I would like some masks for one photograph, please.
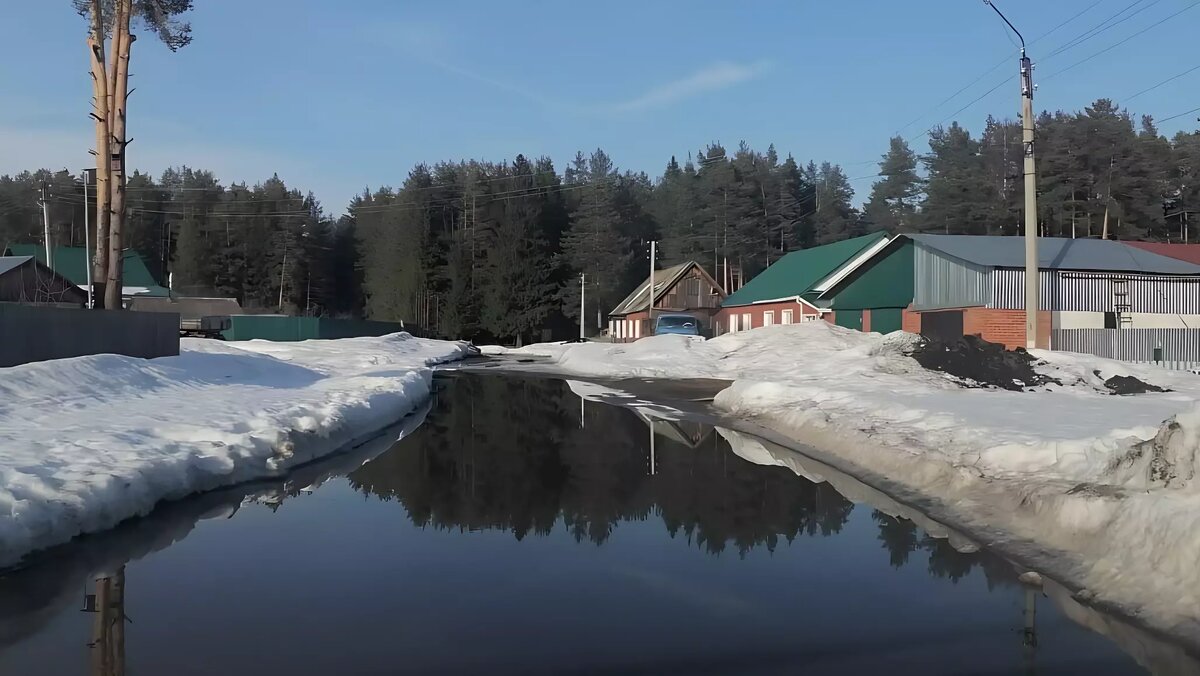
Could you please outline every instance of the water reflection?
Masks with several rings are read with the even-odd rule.
[[[561,519],[575,539],[604,544],[621,522],[660,519],[672,538],[681,537],[713,555],[731,549],[743,555],[758,546],[773,551],[782,540],[841,532],[854,506],[827,484],[813,484],[779,468],[751,464],[731,455],[727,444],[709,428],[693,423],[657,421],[612,407],[593,404],[585,408],[580,426],[579,401],[560,381],[477,377],[458,380],[439,394],[439,415],[414,434],[409,452],[388,453],[349,475],[350,483],[363,493],[400,503],[414,524],[456,530],[501,529],[520,539],[531,533],[548,535]]]
[[[311,539],[311,551],[282,567],[309,591],[294,600],[269,596],[238,582],[238,562],[206,571],[239,596],[239,605],[213,610],[235,633],[269,633],[270,628],[247,623],[247,608],[268,604],[297,631],[309,605],[321,608],[329,645],[312,645],[312,655],[277,656],[280,671],[302,671],[315,656],[350,662],[350,670],[380,665],[379,674],[397,670],[366,656],[379,647],[361,635],[338,634],[338,625],[370,617],[370,598],[387,598],[387,613],[419,618],[434,629],[533,625],[582,608],[617,642],[618,624],[639,632],[638,615],[669,621],[677,635],[659,637],[665,643],[709,634],[726,639],[726,670],[716,669],[699,647],[641,654],[693,659],[696,671],[739,673],[738,665],[776,661],[780,667],[835,657],[877,667],[893,655],[935,663],[958,639],[993,650],[998,642],[1009,665],[1022,664],[1029,673],[1056,641],[1039,641],[1038,624],[1066,616],[1110,638],[1145,666],[1164,673],[1186,673],[1197,665],[1186,652],[1075,602],[1061,586],[1021,586],[1011,565],[956,533],[830,467],[737,432],[584,401],[559,381],[467,376],[446,381],[425,424],[420,415],[375,443],[301,469],[284,480],[216,492],[164,506],[148,517],[39,555],[24,568],[0,576],[0,647],[25,640],[68,612],[78,617],[80,588],[90,624],[70,628],[72,646],[86,645],[92,676],[131,674],[153,648],[135,637],[171,615],[178,590],[145,588],[179,570],[168,566],[152,572],[154,558],[125,570],[127,564],[187,538],[201,519],[233,518],[251,502],[275,509],[332,481],[351,506],[323,523],[330,533],[409,521],[400,532],[414,533],[379,553],[428,556],[435,572],[422,579],[419,566],[402,576],[358,553],[371,550],[360,539],[351,553],[324,554],[337,539],[318,529],[296,531]],[[564,587],[547,580],[521,587],[527,568],[512,562],[470,571],[468,580],[456,560],[511,554],[514,547],[561,570]],[[570,643],[578,632],[569,629],[532,648],[520,634],[475,633],[475,641],[498,640],[497,656],[528,658],[530,649],[574,655],[589,645]],[[872,591],[809,588],[799,572],[862,564],[883,570],[864,580],[880,585]],[[897,622],[896,604],[919,605],[951,588],[945,597],[970,599],[950,611],[923,629]],[[630,543],[615,536],[624,527],[640,533],[635,546],[653,548],[663,536],[690,544],[692,551],[663,551],[661,570],[628,558]],[[416,673],[447,658],[413,625],[405,663]],[[299,517],[286,508],[231,539],[208,541],[234,547]],[[974,570],[1005,600],[983,604],[964,581]],[[586,576],[585,606],[555,606],[559,595]],[[465,533],[448,555],[419,529]],[[563,537],[604,548],[538,549],[534,537],[563,541]],[[482,530],[506,533],[523,544],[499,550],[494,543],[508,538],[473,535]],[[171,638],[167,653],[197,651],[183,635]],[[774,626],[795,627],[783,640],[764,640]],[[577,553],[585,550],[610,567],[594,567]],[[345,475],[352,490],[374,499],[362,501],[336,479]],[[241,661],[213,671],[241,674]],[[974,633],[953,631],[961,616]],[[1069,645],[1101,643],[1087,634]],[[360,576],[369,591],[351,593]],[[789,551],[788,545],[804,538],[815,540]],[[913,576],[890,575],[884,563]],[[388,635],[388,652],[403,636]],[[699,598],[707,611],[693,610]],[[540,630],[553,634],[553,621]]]

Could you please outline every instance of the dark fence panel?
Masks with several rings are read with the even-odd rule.
[[[362,320],[262,315],[235,315],[231,318],[231,328],[224,332],[224,338],[233,341],[260,339],[285,342],[315,339],[328,339],[385,335],[402,331],[420,335],[416,328],[397,323]]]
[[[1052,332],[1052,348],[1056,350],[1078,352],[1119,360],[1140,363],[1155,363],[1168,368],[1183,370],[1194,370],[1200,367],[1200,329],[1171,328],[1151,329],[1110,329],[1088,328],[1084,329],[1057,329]]]
[[[171,313],[147,313],[127,311],[103,311],[0,303],[0,368],[32,362],[97,354],[116,354],[144,358],[179,355],[179,315]]]

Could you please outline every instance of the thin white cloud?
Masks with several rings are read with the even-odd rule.
[[[605,106],[610,111],[620,113],[635,112],[664,107],[702,94],[718,91],[762,76],[771,66],[766,60],[753,63],[743,64],[720,62],[707,67],[683,78],[657,86],[637,97]]]

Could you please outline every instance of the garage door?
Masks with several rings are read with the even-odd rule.
[[[863,310],[835,310],[835,325],[862,331]]]
[[[871,309],[871,330],[874,332],[883,333],[885,334],[902,329],[902,310],[898,308]]]

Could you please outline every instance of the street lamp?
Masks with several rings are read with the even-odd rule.
[[[990,0],[984,0],[1020,39],[1021,112],[1024,153],[1025,254],[1025,274],[1026,344],[1029,349],[1037,348],[1037,330],[1039,298],[1039,271],[1037,249],[1037,235],[1036,173],[1034,145],[1034,126],[1032,101],[1033,89],[1031,60],[1027,57],[1023,36]]]

